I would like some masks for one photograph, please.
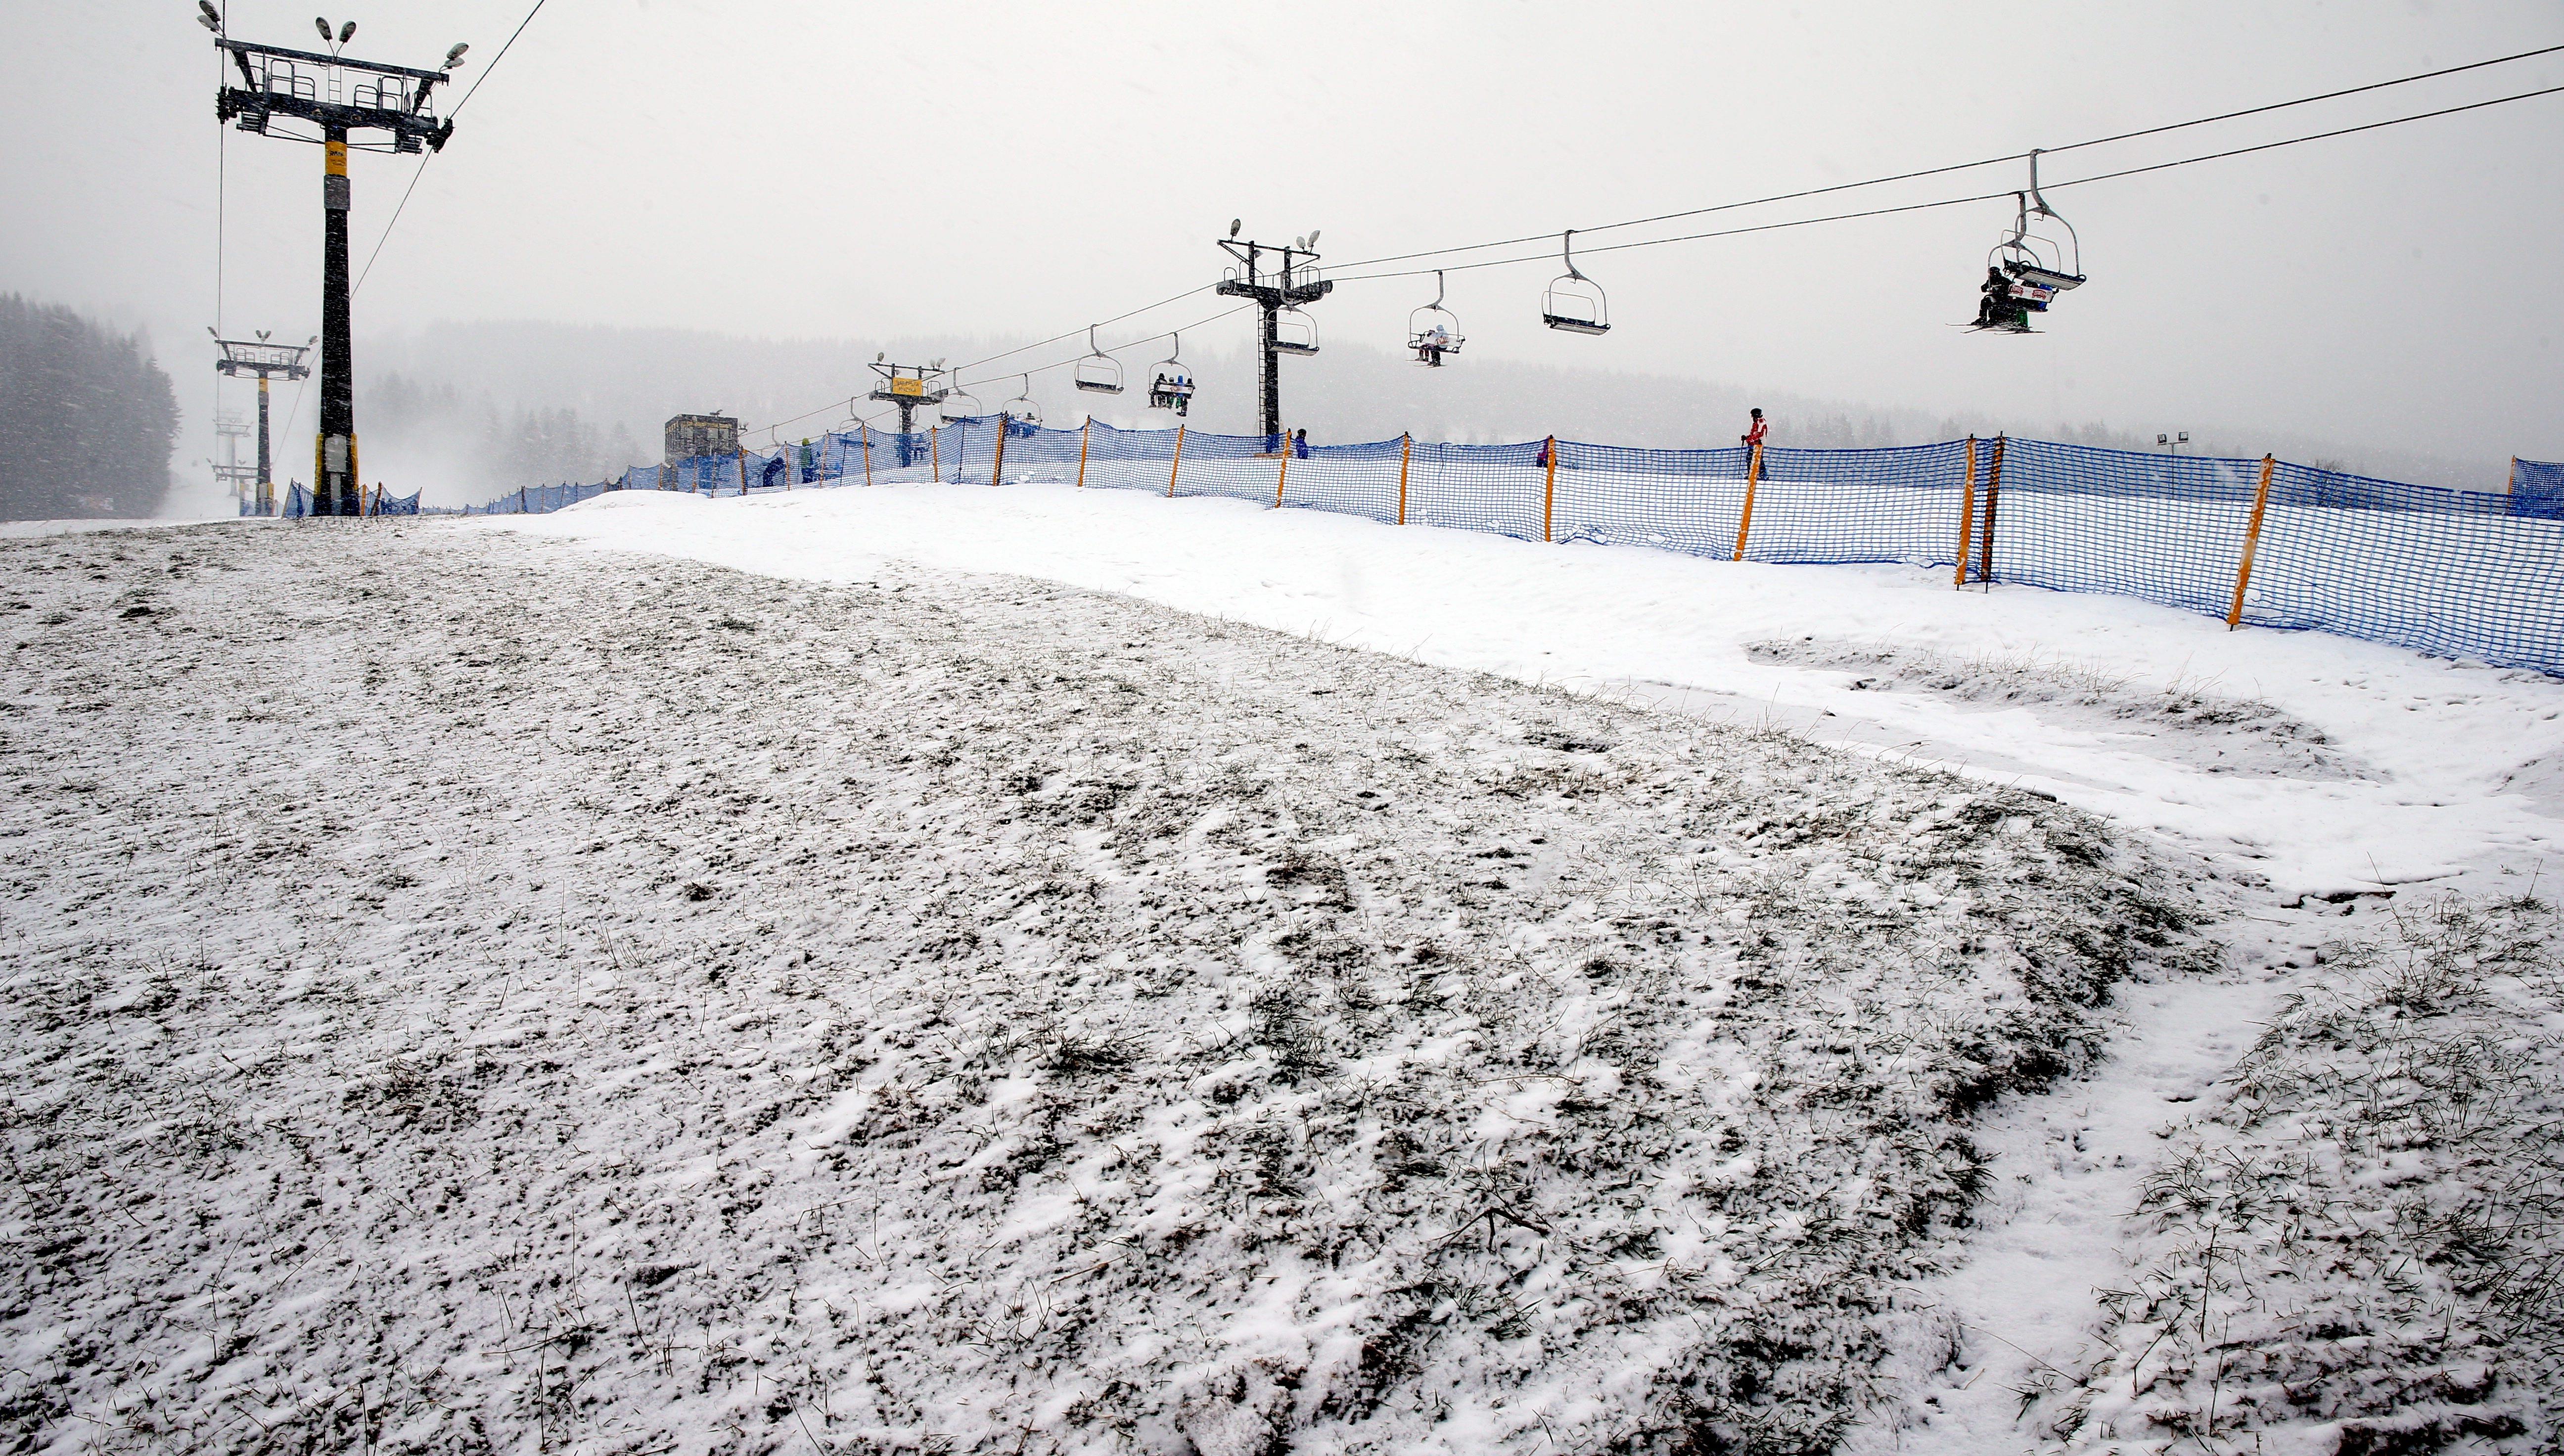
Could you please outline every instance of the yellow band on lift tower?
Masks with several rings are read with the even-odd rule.
[[[347,176],[347,146],[343,140],[333,139],[325,141],[324,175]]]

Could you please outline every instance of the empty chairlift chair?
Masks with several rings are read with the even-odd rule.
[[[1320,351],[1314,319],[1301,309],[1285,306],[1274,314],[1274,335],[1271,346],[1278,352],[1299,355],[1315,355]]]
[[[1415,362],[1422,366],[1441,367],[1446,356],[1460,352],[1464,339],[1457,317],[1443,307],[1444,291],[1442,271],[1436,270],[1437,294],[1434,303],[1411,312],[1408,326],[1408,347],[1415,353]]]
[[[2030,326],[2030,313],[2046,312],[2056,295],[2077,288],[2087,280],[2080,269],[2079,240],[2070,224],[2046,205],[2039,192],[2036,171],[2037,148],[2030,152],[2030,180],[2028,192],[2016,194],[2017,210],[2014,226],[1989,252],[1980,308],[1973,329],[2021,334],[2040,331]],[[2032,232],[2033,216],[2056,226],[2044,232]]]
[[[1572,229],[1563,235],[1562,250],[1567,272],[1551,282],[1544,296],[1542,321],[1551,328],[1580,333],[1599,335],[1608,331],[1607,300],[1603,290],[1578,270],[1572,259]]]
[[[959,420],[979,418],[989,413],[981,401],[967,392],[957,378],[939,407],[945,420]]]
[[[1096,346],[1095,325],[1090,325],[1090,354],[1078,362],[1073,372],[1074,386],[1081,391],[1118,395],[1124,391],[1125,385],[1121,364]]]
[[[1153,366],[1153,377],[1149,392],[1149,408],[1170,410],[1180,418],[1187,413],[1189,401],[1194,391],[1194,384],[1179,358],[1179,334],[1171,334],[1171,356]]]

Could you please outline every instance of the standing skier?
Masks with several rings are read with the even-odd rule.
[[[1740,437],[1740,443],[1750,449],[1761,445],[1766,438],[1768,426],[1761,408],[1755,407],[1750,410],[1750,427],[1748,432]]]

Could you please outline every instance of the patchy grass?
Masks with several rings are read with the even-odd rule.
[[[24,626],[4,670],[1,947],[0,1405],[22,1450],[1133,1451],[1822,1452],[1881,1388],[1906,1282],[1950,1260],[1986,1182],[1972,1118],[2090,1059],[2115,978],[2193,956],[2187,881],[2054,800],[1833,753],[1790,735],[1670,720],[1036,583],[916,571],[834,589],[403,522],[0,543],[28,598],[88,626]],[[132,585],[153,587],[154,615],[101,628]]]
[[[2101,1352],[2025,1390],[2025,1411],[2071,1448],[2122,1451],[2420,1453],[2448,1450],[2552,1452],[2564,1444],[2556,1401],[2564,1386],[2564,934],[2554,909],[2534,900],[2446,900],[2397,911],[2381,937],[2329,947],[2324,986],[2291,999],[2210,1106],[2179,1130],[2136,1214],[2141,1237],[2127,1287],[2106,1294]]]

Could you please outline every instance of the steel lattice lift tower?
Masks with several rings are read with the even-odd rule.
[[[270,377],[301,380],[311,372],[303,357],[311,346],[268,343],[269,330],[259,330],[257,341],[215,339],[224,355],[214,363],[219,373],[235,377],[254,374],[258,380],[257,454],[254,481],[257,515],[275,515],[270,434]]]
[[[347,228],[352,199],[346,159],[352,133],[387,132],[387,140],[359,142],[356,149],[415,153],[443,148],[454,124],[433,114],[432,92],[461,61],[462,45],[450,51],[441,70],[429,71],[352,60],[334,49],[352,38],[355,23],[349,22],[332,37],[325,19],[317,22],[330,53],[310,53],[240,42],[224,36],[213,6],[200,0],[203,20],[237,67],[241,82],[218,93],[217,117],[249,132],[320,143],[324,147],[320,393],[312,515],[358,515],[358,464],[353,409]],[[286,119],[309,123],[319,134],[271,127]]]
[[[1278,352],[1313,354],[1318,351],[1313,327],[1298,311],[1298,307],[1326,297],[1334,286],[1315,269],[1318,254],[1306,245],[1269,249],[1251,240],[1240,243],[1235,236],[1240,226],[1233,221],[1229,236],[1217,244],[1239,262],[1216,287],[1217,295],[1247,299],[1259,307],[1260,407],[1261,427],[1271,450],[1283,449],[1278,372]],[[1281,337],[1277,320],[1288,310],[1307,331],[1305,336]],[[1280,269],[1268,272],[1261,262],[1265,253],[1280,253]],[[1312,233],[1307,241],[1313,244],[1317,234]]]

